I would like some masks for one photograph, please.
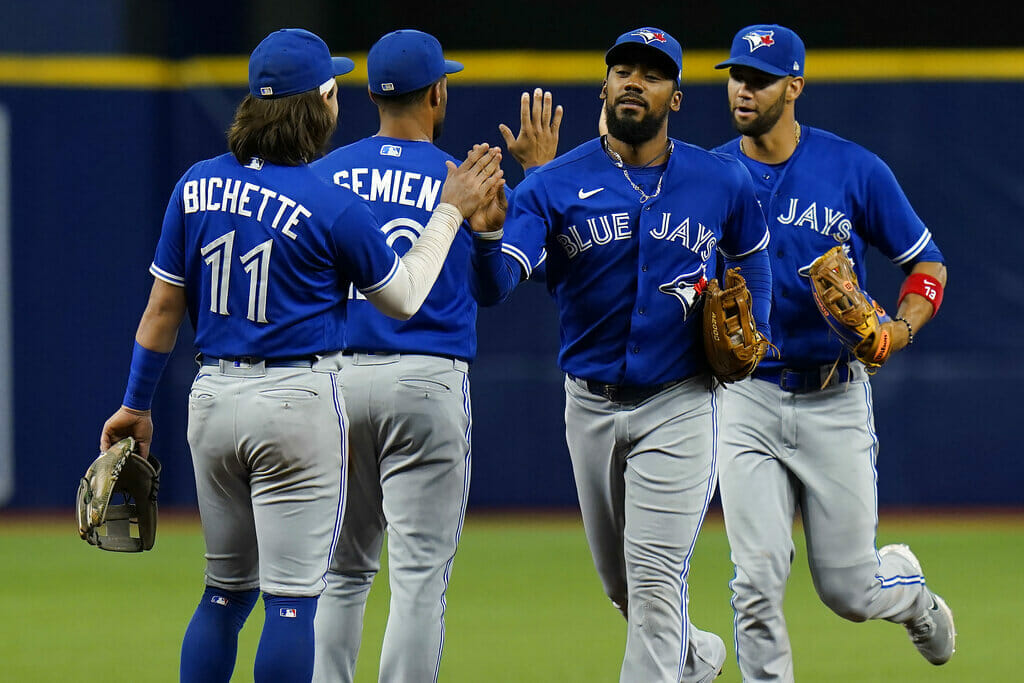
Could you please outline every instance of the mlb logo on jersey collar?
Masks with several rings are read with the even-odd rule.
[[[397,145],[387,144],[382,145],[379,152],[381,156],[400,157],[402,153],[402,147]]]

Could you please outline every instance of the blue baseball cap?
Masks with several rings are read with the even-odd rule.
[[[659,53],[663,57],[667,58],[675,67],[675,76],[678,81],[681,77],[682,65],[682,50],[678,41],[665,31],[652,27],[643,27],[621,34],[612,47],[606,52],[605,61],[608,67],[621,62],[623,53],[633,50],[638,46],[648,48]]]
[[[326,44],[321,38],[304,29],[290,28],[275,31],[262,40],[252,53],[249,62],[249,91],[255,98],[272,99],[301,93],[318,88],[323,92],[327,92],[335,76],[346,74],[354,69],[354,61],[344,57],[332,57]]]
[[[803,76],[805,61],[805,50],[803,42],[797,34],[788,28],[772,24],[759,24],[740,29],[733,40],[729,59],[715,66],[716,70],[735,66],[746,66],[776,76]]]
[[[367,59],[368,83],[370,92],[381,95],[398,95],[412,92],[436,82],[444,75],[462,71],[464,67],[461,63],[445,59],[439,41],[432,35],[413,29],[404,29],[391,32],[380,38],[370,49]]]

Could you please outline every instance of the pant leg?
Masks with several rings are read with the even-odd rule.
[[[379,570],[385,528],[378,457],[377,430],[374,415],[377,407],[370,404],[372,373],[354,371],[346,359],[341,365],[340,379],[349,421],[349,450],[348,485],[343,523],[326,578],[327,586],[319,601],[315,623],[316,648],[313,680],[317,683],[351,683],[354,679],[357,660],[360,648],[366,604],[373,581]]]
[[[709,642],[704,638],[689,639],[686,577],[694,543],[715,486],[714,432],[717,427],[713,399],[701,379],[681,384],[635,407],[618,406],[591,395],[567,379],[566,418],[567,435],[586,531],[595,563],[609,597],[627,614],[627,641],[620,680],[631,682],[679,681],[685,672],[690,680],[700,680],[713,673],[710,653],[688,652]]]
[[[325,586],[324,578],[339,529],[344,503],[345,482],[343,476],[347,453],[347,433],[343,399],[334,373],[282,368],[268,370],[265,379],[251,386],[238,405],[238,449],[249,470],[253,512],[259,546],[261,587],[265,593],[283,597],[318,597]]]
[[[387,683],[437,681],[444,644],[444,624],[446,592],[466,510],[471,470],[470,432],[471,414],[469,383],[464,364],[443,358],[403,355],[401,361],[379,374],[379,403],[391,402],[382,425],[380,482],[388,537],[388,560],[391,595],[389,615],[382,648],[380,680]]]
[[[795,550],[792,535],[797,486],[787,466],[794,451],[783,443],[781,408],[784,397],[777,386],[760,380],[749,380],[732,384],[722,394],[720,487],[725,521],[735,573],[731,583],[737,660],[744,682],[791,682],[795,679],[792,652],[783,611],[783,601]]]
[[[798,402],[800,459],[797,474],[804,483],[804,495],[801,503],[808,546],[808,558],[815,587],[824,603],[843,618],[858,622],[873,618],[904,622],[920,614],[931,602],[920,573],[899,556],[889,555],[881,565],[876,550],[877,514],[877,472],[875,468],[878,444],[874,428],[871,387],[861,369],[853,381],[812,395],[801,396]]]
[[[198,501],[206,550],[206,585],[238,592],[256,589],[260,586],[258,549],[247,467],[235,455],[234,422],[239,382],[206,372],[198,374],[190,393],[187,435],[194,467]]]

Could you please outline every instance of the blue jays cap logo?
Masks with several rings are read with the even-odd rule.
[[[774,35],[774,31],[766,30],[752,30],[743,36],[743,39],[747,41],[750,47],[750,53],[761,47],[769,47],[775,44]]]
[[[664,32],[656,32],[646,29],[642,29],[629,34],[631,35],[641,37],[647,45],[653,42],[667,43]]]
[[[683,306],[683,320],[688,317],[696,303],[707,287],[707,280],[705,275],[706,265],[702,263],[697,270],[679,276],[670,282],[659,285],[659,292],[676,297]]]

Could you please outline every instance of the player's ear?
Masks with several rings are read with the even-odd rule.
[[[683,98],[683,94],[681,90],[675,90],[672,95],[670,102],[670,107],[672,111],[679,111],[681,107],[681,103]]]
[[[442,78],[432,85],[430,89],[429,94],[430,105],[433,107],[439,107],[443,99],[443,91],[445,87],[446,78]]]
[[[604,80],[602,84],[601,90],[599,94],[599,99],[603,100],[607,98],[607,80]]]
[[[792,77],[787,85],[787,102],[795,101],[801,94],[804,86],[804,78],[799,76],[795,77]]]

